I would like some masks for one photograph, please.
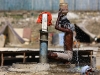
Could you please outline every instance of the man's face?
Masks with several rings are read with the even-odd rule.
[[[67,15],[68,11],[68,6],[63,6],[62,10],[62,14]]]

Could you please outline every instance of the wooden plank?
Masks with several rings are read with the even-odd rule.
[[[90,51],[90,61],[91,67],[93,65],[92,62],[93,58],[92,60],[93,51]]]
[[[39,51],[41,49],[28,48],[0,48],[0,52],[4,52],[8,51],[8,52],[12,51],[16,52],[17,50],[17,52],[26,51]],[[98,47],[84,47],[80,48],[79,49],[77,48],[73,48],[73,51],[79,50],[80,51],[89,51],[93,50],[94,53],[92,54],[96,54],[97,51],[98,53]],[[48,51],[64,51],[64,49],[62,48],[48,48]]]
[[[26,53],[25,52],[23,53],[24,59],[23,57],[23,62],[24,64],[26,60],[25,57]]]
[[[4,57],[2,52],[1,54],[1,66],[3,66],[4,62]]]

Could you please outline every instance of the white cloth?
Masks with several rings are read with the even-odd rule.
[[[58,58],[70,61],[71,59],[72,61],[73,52],[71,51],[65,51],[64,53],[56,52],[54,53],[57,53]]]
[[[82,75],[85,74],[90,68],[91,70],[90,66],[86,65],[87,66],[83,66],[81,70],[81,73]]]

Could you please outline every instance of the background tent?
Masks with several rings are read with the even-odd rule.
[[[6,22],[5,26],[4,26],[0,32],[0,36],[2,34],[6,36],[6,40],[5,43],[10,43],[12,45],[16,45],[14,46],[21,44],[23,44],[25,41],[18,35],[10,24],[9,22]]]
[[[96,35],[91,33],[91,32],[88,31],[88,28],[87,30],[83,24],[75,24],[75,27],[77,35],[76,38],[81,42],[90,42],[94,41],[94,40],[96,36]]]

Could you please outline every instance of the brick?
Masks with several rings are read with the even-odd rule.
[[[26,38],[30,40],[31,38],[31,28],[24,28],[23,33],[23,38]]]

